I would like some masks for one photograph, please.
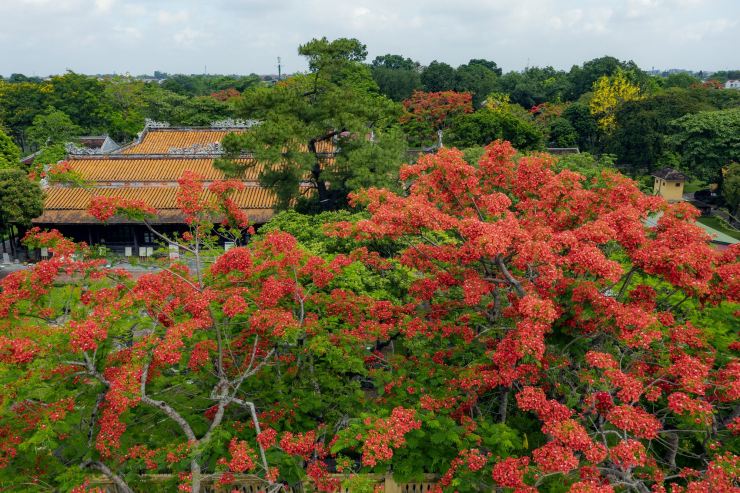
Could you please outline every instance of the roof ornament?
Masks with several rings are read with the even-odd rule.
[[[426,152],[433,151],[437,149],[440,149],[444,147],[442,140],[443,134],[443,130],[439,129],[437,133],[438,137],[438,139],[437,143],[431,146],[424,146],[423,145],[422,150]]]
[[[158,122],[148,118],[145,118],[145,128],[166,128],[170,127],[170,126],[169,122]]]
[[[224,120],[216,121],[211,122],[211,127],[218,128],[249,128],[255,125],[258,125],[262,123],[261,121],[248,119],[248,120],[228,118]]]
[[[69,155],[100,155],[104,153],[102,149],[103,148],[93,149],[82,146],[78,146],[71,142],[67,142],[69,143],[64,144],[65,149]]]
[[[201,144],[196,143],[182,148],[173,147],[169,148],[169,154],[186,155],[221,155],[222,149],[219,142],[213,142],[215,143]]]

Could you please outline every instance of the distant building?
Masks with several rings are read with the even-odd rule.
[[[100,136],[84,136],[76,139],[78,144],[83,147],[95,151],[96,154],[104,154],[112,152],[120,147],[117,143],[110,138],[107,134]],[[31,166],[37,156],[41,153],[41,148],[40,150],[21,159],[20,162],[27,168]]]
[[[85,136],[76,138],[77,142],[86,148],[99,150],[102,153],[112,152],[114,150],[119,148],[120,146],[107,135],[100,136]]]
[[[725,88],[730,89],[740,89],[740,80],[734,79],[732,80],[728,80],[725,84]]]
[[[688,176],[672,167],[665,167],[651,174],[655,178],[654,187],[654,195],[662,197],[670,201],[683,201],[683,191],[685,182],[690,179]]]
[[[554,156],[559,156],[571,154],[578,154],[580,153],[578,148],[548,148],[547,151],[550,154]]]

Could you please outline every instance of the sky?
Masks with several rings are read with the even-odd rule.
[[[551,66],[563,70],[604,55],[635,61],[643,69],[723,70],[740,68],[740,49],[737,36],[740,19],[740,0],[246,0],[0,0],[0,47],[0,73],[6,77],[13,73],[41,76],[64,73],[67,69],[86,74],[109,73],[151,74],[156,70],[170,73],[277,74],[277,56],[282,57],[283,73],[307,70],[307,64],[297,53],[297,46],[313,38],[356,38],[367,45],[369,61],[382,54],[401,54],[425,65],[434,60],[457,66],[475,57],[494,61],[506,72],[532,66]]]

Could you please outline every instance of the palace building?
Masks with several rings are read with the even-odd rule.
[[[151,222],[159,233],[181,233],[188,230],[183,215],[176,205],[177,181],[188,170],[204,176],[204,188],[214,181],[226,178],[223,173],[213,167],[213,161],[221,155],[219,144],[228,132],[246,132],[251,122],[230,121],[214,123],[215,127],[196,127],[180,128],[149,121],[137,140],[127,145],[109,151],[68,145],[69,159],[74,169],[92,183],[91,191],[62,185],[52,186],[46,189],[45,212],[33,221],[34,226],[58,230],[65,236],[92,244],[104,244],[113,251],[122,252],[129,246],[136,253],[142,247],[156,246],[154,235],[141,223],[114,216],[106,225],[100,222],[86,212],[92,193],[141,200],[157,209],[157,219]],[[264,224],[273,216],[274,194],[259,185],[258,178],[261,167],[256,164],[242,179],[246,189],[230,196],[256,225]],[[241,161],[247,162],[252,159],[246,155]],[[311,191],[306,185],[306,194]]]

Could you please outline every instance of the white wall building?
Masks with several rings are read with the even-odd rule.
[[[740,80],[728,80],[725,84],[725,88],[738,89],[740,89]]]

